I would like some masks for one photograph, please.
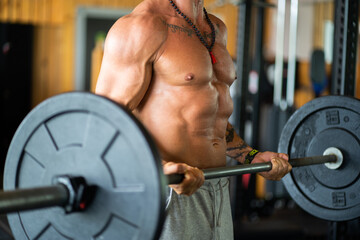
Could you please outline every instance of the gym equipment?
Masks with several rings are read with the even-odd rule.
[[[161,173],[162,169],[157,150],[149,135],[140,123],[122,107],[109,99],[89,93],[72,92],[56,96],[41,103],[26,117],[17,130],[8,151],[4,174],[4,190],[23,189],[53,186],[58,189],[56,195],[49,192],[36,199],[47,198],[59,199],[60,205],[70,205],[64,193],[70,188],[57,179],[64,177],[70,181],[75,177],[81,177],[85,178],[87,186],[96,186],[95,196],[85,199],[92,202],[82,211],[66,211],[62,208],[53,207],[9,214],[8,219],[15,238],[20,239],[147,239],[158,238],[160,233],[165,214],[166,188],[166,179]],[[85,202],[79,201],[74,210],[81,207]],[[25,198],[24,205],[29,204],[29,200]],[[90,191],[85,190],[85,195]],[[81,198],[82,194],[76,194]],[[4,200],[3,195],[0,202]]]
[[[166,185],[179,175],[163,176],[159,154],[153,141],[145,129],[135,117],[120,105],[106,98],[89,93],[73,92],[52,97],[40,104],[24,119],[14,136],[7,155],[4,176],[4,191],[0,196],[0,212],[17,212],[8,214],[9,223],[16,239],[45,239],[49,236],[61,239],[155,239],[159,237],[165,216]],[[339,220],[354,218],[360,216],[359,207],[359,165],[356,161],[359,151],[359,142],[360,116],[359,101],[351,98],[330,96],[317,99],[297,111],[285,127],[278,151],[290,154],[292,167],[305,166],[294,170],[283,180],[288,189],[295,188],[298,195],[293,195],[294,201],[317,201],[327,207],[299,205],[307,211],[322,209],[316,212],[317,217],[333,220],[336,211]],[[265,163],[223,168],[203,169],[206,179],[247,173],[267,171],[271,169],[271,163]],[[326,203],[329,193],[332,200],[333,205]]]
[[[342,96],[327,96],[314,99],[306,104],[295,112],[288,121],[283,130],[279,144],[278,151],[289,154],[290,158],[300,158],[305,156],[318,155],[322,155],[330,147],[334,147],[340,150],[343,156],[343,161],[340,166],[313,165],[300,168],[293,169],[291,173],[284,177],[283,181],[288,192],[298,205],[311,214],[319,218],[334,221],[346,221],[360,216],[360,110],[360,101],[354,98]],[[333,154],[338,155],[336,149]]]

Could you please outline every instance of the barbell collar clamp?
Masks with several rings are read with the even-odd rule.
[[[88,185],[83,177],[77,177],[66,175],[55,177],[51,186],[38,187],[23,189],[17,189],[12,191],[0,192],[0,214],[16,212],[58,206],[63,207],[66,213],[78,212],[83,211],[87,208],[94,198],[97,187],[92,185]]]
[[[67,188],[68,192],[68,200],[63,207],[66,213],[78,212],[83,211],[87,208],[92,201],[95,196],[95,194],[97,187],[93,185],[88,185],[84,177],[79,176],[61,175],[63,176],[58,176],[54,178],[53,183],[56,184],[62,184]]]

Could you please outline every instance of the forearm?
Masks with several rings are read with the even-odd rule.
[[[253,149],[239,136],[238,136],[233,126],[229,123],[228,122],[226,134],[227,149],[226,153],[229,157],[233,158],[241,163],[244,163],[245,158],[246,154],[250,152]]]

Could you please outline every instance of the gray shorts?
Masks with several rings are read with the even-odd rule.
[[[173,240],[206,240],[210,239],[233,240],[233,226],[230,203],[229,192],[229,182],[228,178],[223,178],[221,179],[216,179],[206,180],[203,186],[190,196],[178,195],[172,190],[169,197],[170,201],[167,207],[167,215],[163,229],[162,234],[160,239]]]

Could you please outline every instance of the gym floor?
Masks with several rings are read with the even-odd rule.
[[[262,217],[258,218],[256,217],[250,221],[249,219],[245,218],[238,222],[235,222],[235,234],[239,240],[263,240],[264,238],[268,239],[287,240],[307,240],[305,239],[318,240],[327,239],[327,229],[328,225],[327,221],[315,218],[306,213],[297,207],[293,207],[291,208],[286,208],[276,209],[272,215],[268,217]],[[7,220],[5,215],[0,215],[0,240],[12,240],[11,234],[8,227]]]
[[[234,225],[236,239],[247,240],[263,240],[264,238],[282,240],[307,240],[305,239],[318,240],[327,239],[328,222],[311,216],[299,208],[291,202],[284,206],[283,205],[274,209],[272,215],[265,217],[253,216],[249,218],[244,218],[239,221],[234,223]],[[12,239],[8,224],[7,223],[7,219],[5,215],[0,215],[0,240],[10,240]]]
[[[235,222],[235,233],[236,239],[249,240],[277,239],[278,240],[306,240],[304,239],[318,240],[327,239],[328,223],[327,221],[316,218],[308,214],[296,206],[290,208],[286,207],[283,207],[279,209],[275,209],[272,215],[268,217],[264,217],[256,218],[250,221],[249,219],[242,219],[241,222]]]

